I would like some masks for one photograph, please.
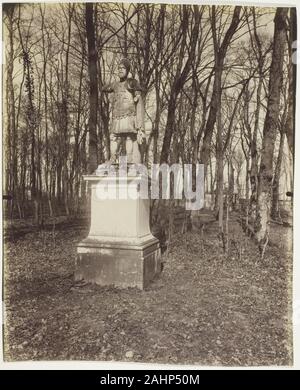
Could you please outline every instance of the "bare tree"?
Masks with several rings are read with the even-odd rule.
[[[269,87],[269,92],[266,117],[264,123],[261,158],[259,173],[259,181],[257,207],[257,213],[255,226],[256,236],[262,256],[268,241],[270,208],[273,174],[273,169],[274,147],[278,128],[280,93],[282,87],[283,79],[282,75],[284,54],[286,46],[286,32],[287,26],[286,22],[288,10],[287,8],[277,8],[275,20],[273,46],[272,61],[270,70]]]
[[[224,62],[228,48],[234,34],[235,33],[240,22],[241,7],[237,6],[234,10],[231,22],[221,44],[215,36],[214,53],[215,59],[214,74],[214,81],[209,113],[205,127],[203,141],[200,154],[201,156],[201,162],[206,165],[208,164],[212,137],[214,128],[216,121],[218,109],[220,102],[221,85]],[[216,29],[216,11],[215,6],[212,9],[212,23],[213,29]]]
[[[97,159],[97,115],[98,93],[98,82],[97,65],[96,42],[95,34],[94,11],[94,5],[91,3],[86,3],[85,8],[86,27],[86,31],[88,46],[88,60],[89,82],[90,87],[89,98],[90,113],[89,116],[89,160],[88,169],[91,174],[97,167],[98,162]]]

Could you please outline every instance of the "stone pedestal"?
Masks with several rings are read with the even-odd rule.
[[[83,178],[91,183],[91,224],[88,237],[78,244],[75,275],[75,280],[83,280],[101,285],[113,285],[121,287],[136,287],[142,289],[146,287],[149,283],[161,270],[159,241],[151,234],[149,225],[150,199],[142,199],[140,188],[149,179],[144,176],[135,177],[125,176],[102,176],[90,175]]]

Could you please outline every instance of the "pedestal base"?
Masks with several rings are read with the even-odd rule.
[[[98,239],[93,239],[87,238],[78,244],[75,276],[75,280],[82,280],[104,286],[107,285],[112,285],[125,288],[130,287],[136,287],[143,290],[151,281],[155,276],[161,272],[160,251],[159,241],[152,236],[150,239],[141,240],[140,242],[124,242],[114,240],[110,241],[106,239],[105,242]]]
[[[149,225],[150,200],[142,197],[142,186],[148,189],[148,178],[143,176],[130,177],[126,176],[102,176],[92,175],[83,177],[91,183],[91,224],[88,237],[78,244],[75,275],[76,280],[82,280],[104,286],[111,285],[122,287],[136,287],[143,290],[156,275],[161,272],[160,247],[159,242],[151,233]],[[111,196],[103,197],[104,193]]]

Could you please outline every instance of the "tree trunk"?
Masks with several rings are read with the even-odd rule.
[[[89,173],[93,173],[97,167],[98,162],[97,155],[97,117],[98,95],[98,88],[97,65],[96,42],[95,34],[94,13],[93,3],[86,3],[85,6],[86,33],[88,45],[88,62],[89,84],[89,120],[88,124],[89,130],[89,147],[88,170]]]
[[[255,120],[254,129],[250,144],[251,163],[250,172],[251,198],[250,196],[250,212],[251,220],[255,222],[256,216],[257,195],[258,187],[258,164],[257,141],[257,137],[259,125],[260,112],[261,100],[261,93],[263,81],[263,77],[260,73],[258,84],[257,92],[256,97],[257,97],[256,101]]]
[[[10,6],[6,5],[4,9],[7,18],[5,20],[8,33],[7,51],[6,62],[7,64],[5,69],[6,71],[6,104],[7,116],[6,123],[7,123],[4,141],[5,151],[5,164],[4,187],[5,194],[14,196],[14,175],[13,173],[16,168],[14,165],[14,148],[15,126],[15,113],[14,90],[13,82],[14,60],[14,51],[13,28],[14,5]],[[13,205],[13,200],[8,204]]]
[[[296,61],[293,62],[292,60],[295,54],[292,53],[292,43],[297,40],[297,21],[296,8],[290,8],[290,30],[288,43],[289,51],[288,77],[289,81],[288,90],[288,114],[286,122],[286,127],[285,129],[287,137],[289,148],[294,158],[294,139],[295,117],[295,108],[296,86],[296,72],[297,68]]]
[[[224,186],[223,163],[223,142],[222,133],[221,112],[221,84],[216,92],[218,98],[217,123],[217,139],[216,152],[217,176],[216,174],[217,180],[217,209],[218,221],[219,231],[223,239],[223,232],[224,232],[223,228],[224,206]]]
[[[234,208],[235,204],[234,199],[234,189],[235,191],[234,184],[234,175],[235,171],[231,160],[228,163],[228,201],[227,203],[230,211]]]
[[[251,128],[249,124],[250,152],[251,157],[250,178],[251,191],[250,204],[250,215],[251,223],[254,224],[256,217],[256,211],[258,191],[258,159],[257,144],[257,140],[259,125],[261,105],[261,94],[263,85],[264,75],[263,76],[264,57],[262,51],[262,44],[259,35],[257,34],[256,19],[255,10],[253,7],[253,32],[254,40],[257,46],[251,45],[254,51],[256,46],[256,52],[257,50],[258,71],[259,77],[258,81],[258,85],[256,95],[255,121],[253,134],[251,137]],[[247,123],[249,123],[249,107],[249,102],[247,102]]]
[[[262,256],[263,256],[266,245],[268,241],[269,225],[270,205],[272,188],[273,170],[274,147],[278,128],[280,93],[282,87],[283,67],[284,54],[286,41],[286,23],[288,8],[277,8],[275,19],[273,47],[272,61],[271,63],[269,83],[269,92],[266,116],[264,124],[262,146],[262,151],[259,175],[259,181],[257,207],[257,214],[255,224],[256,239],[257,239]]]
[[[282,162],[283,158],[284,138],[284,133],[285,132],[281,131],[280,136],[280,141],[278,154],[276,164],[273,182],[272,200],[271,215],[274,220],[281,220],[279,204],[279,200],[280,194],[279,195],[280,185],[280,179]]]

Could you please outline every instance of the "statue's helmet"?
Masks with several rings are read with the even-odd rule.
[[[128,74],[131,68],[131,65],[129,60],[126,58],[122,58],[119,63],[119,65],[120,65],[124,66],[127,72]]]

